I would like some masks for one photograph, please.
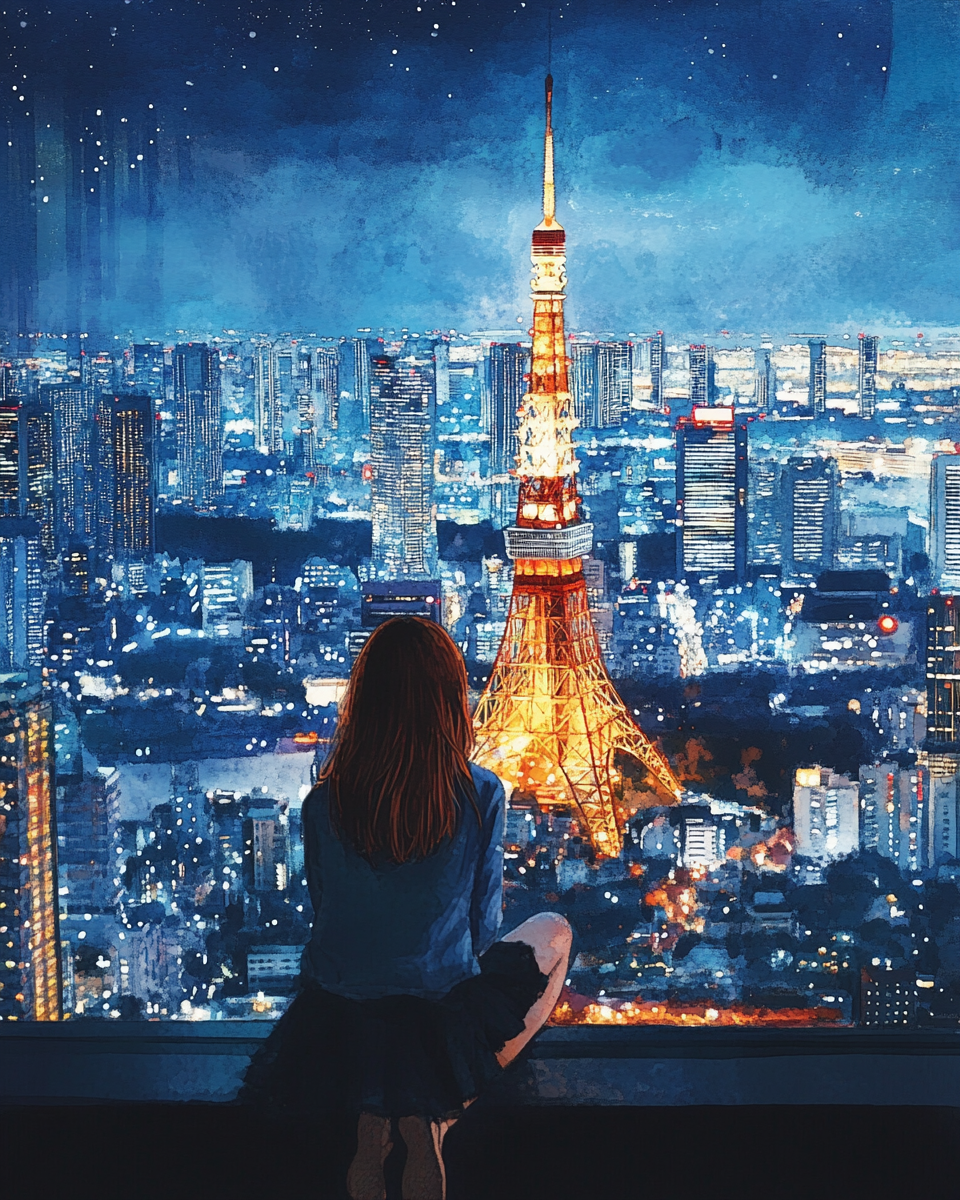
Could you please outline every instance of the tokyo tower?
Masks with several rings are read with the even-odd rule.
[[[596,857],[614,857],[620,853],[625,812],[617,803],[614,790],[619,778],[614,755],[619,752],[643,764],[673,803],[681,790],[665,758],[634,724],[607,671],[589,608],[581,561],[593,547],[593,526],[580,518],[572,431],[577,423],[573,415],[564,335],[565,234],[555,217],[551,76],[547,76],[542,222],[533,231],[532,249],[534,310],[531,376],[519,415],[517,471],[520,485],[516,523],[505,530],[507,554],[514,561],[514,582],[506,628],[488,684],[476,708],[477,743],[473,758],[522,792],[535,795],[541,807],[572,807],[589,837]]]

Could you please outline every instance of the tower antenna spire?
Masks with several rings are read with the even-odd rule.
[[[544,153],[543,204],[543,212],[544,222],[548,225],[554,222],[555,214],[554,151],[552,120],[553,77],[548,73],[545,80],[545,130]]]

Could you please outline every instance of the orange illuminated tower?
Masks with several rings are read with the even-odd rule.
[[[615,798],[617,752],[643,763],[671,802],[680,796],[680,788],[666,760],[636,726],[609,678],[589,609],[581,559],[592,549],[593,527],[580,518],[572,431],[575,426],[564,336],[565,234],[555,217],[551,76],[546,77],[546,119],[542,222],[534,229],[532,246],[534,315],[531,376],[520,414],[518,468],[520,487],[516,524],[505,529],[507,553],[514,563],[514,585],[505,633],[488,683],[476,709],[477,741],[474,759],[523,793],[534,794],[542,807],[573,807],[598,856],[616,856],[621,849],[624,814]]]

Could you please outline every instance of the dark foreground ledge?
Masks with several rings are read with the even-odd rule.
[[[785,1030],[567,1027],[544,1029],[527,1052],[484,1097],[485,1107],[539,1106],[864,1105],[912,1105],[960,1107],[960,1031]],[[225,1102],[234,1099],[248,1059],[272,1028],[267,1022],[109,1022],[73,1020],[59,1024],[0,1025],[0,1104],[47,1104]]]

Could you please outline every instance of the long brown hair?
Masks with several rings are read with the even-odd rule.
[[[456,829],[460,807],[457,798],[467,795],[480,819],[468,759],[474,743],[465,663],[455,643],[439,624],[417,617],[396,617],[376,628],[358,656],[340,709],[332,752],[320,773],[320,782],[329,782],[330,814],[334,828],[367,858],[384,851],[397,863],[427,856]]]

